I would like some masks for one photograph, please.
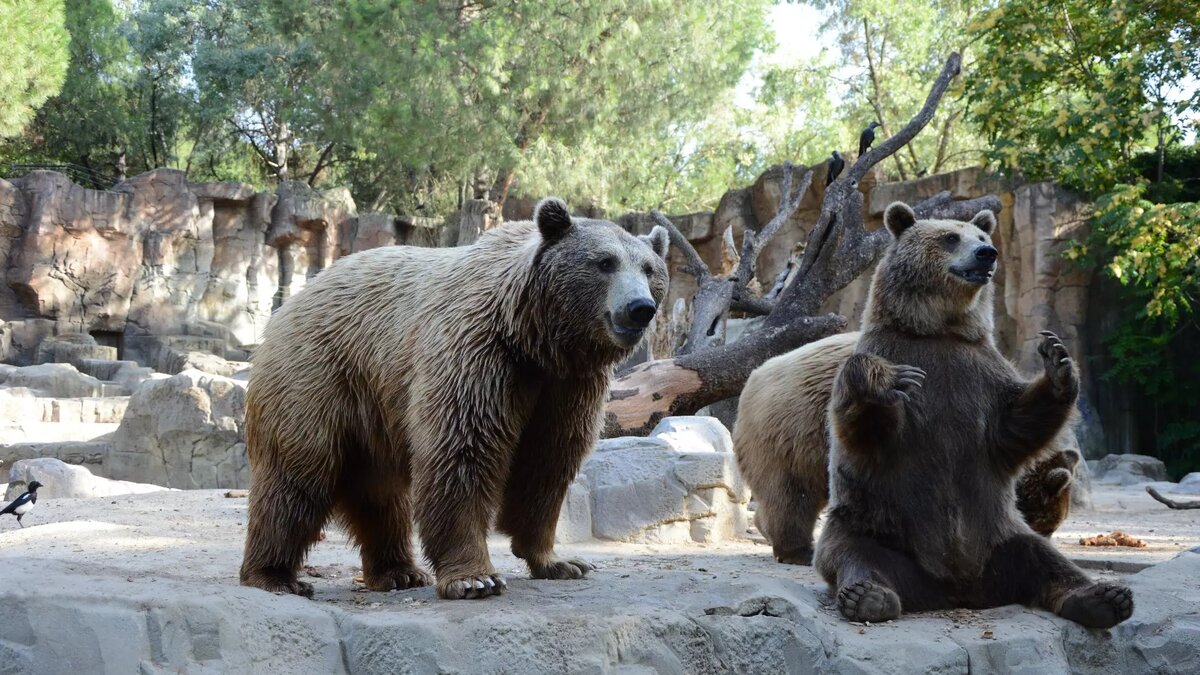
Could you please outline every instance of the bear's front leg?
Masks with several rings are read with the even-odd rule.
[[[602,411],[607,392],[607,376],[584,380],[564,380],[546,385],[523,433],[515,455],[497,521],[497,528],[511,537],[513,553],[527,562],[532,577],[539,579],[579,579],[596,568],[582,559],[560,559],[554,553],[554,541],[557,523],[564,498],[582,463],[597,439]]]
[[[848,360],[840,370],[834,384],[830,413],[831,427],[844,448],[852,452],[870,454],[901,430],[905,417],[905,407],[924,382],[926,372],[914,366],[892,364],[886,360],[869,354],[857,353]]]
[[[501,594],[507,586],[504,579],[492,566],[486,540],[490,521],[498,502],[528,406],[505,381],[506,372],[500,371],[489,376],[498,384],[491,399],[461,400],[448,396],[430,396],[423,402],[441,409],[417,409],[410,424],[413,434],[412,468],[416,505],[416,519],[425,555],[434,569],[438,596],[449,599],[475,599]],[[440,391],[452,393],[463,389],[452,384],[440,386]]]
[[[1003,421],[997,449],[1003,462],[1014,471],[1053,440],[1068,421],[1079,392],[1079,380],[1076,365],[1062,341],[1051,331],[1041,331],[1042,340],[1037,350],[1043,361],[1043,375],[1027,385],[1013,403]]]

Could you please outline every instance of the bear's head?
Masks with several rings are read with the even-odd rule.
[[[884,225],[895,238],[875,272],[866,317],[876,325],[885,324],[910,333],[922,335],[955,334],[970,340],[990,340],[992,336],[992,288],[990,282],[997,266],[998,254],[990,239],[997,223],[992,211],[982,210],[969,222],[953,220],[917,219],[912,209],[904,203],[897,202],[890,205],[884,213]]]
[[[611,221],[571,217],[565,202],[547,197],[536,206],[533,219],[542,241],[535,262],[535,283],[542,306],[539,311],[542,327],[557,348],[576,351],[580,356],[609,365],[625,357],[640,341],[666,295],[668,284],[667,256],[669,240],[667,231],[656,225],[648,235],[634,237]]]

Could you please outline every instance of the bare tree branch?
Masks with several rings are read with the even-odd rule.
[[[860,250],[850,246],[840,246],[841,251],[855,255],[853,260],[845,261],[838,257],[839,267],[858,267],[860,272],[875,261],[886,245],[886,240],[872,235],[868,236],[862,228],[862,208],[858,208],[857,228],[843,218],[840,236],[832,236],[839,219],[834,215],[843,213],[851,193],[860,195],[858,185],[870,169],[908,143],[931,121],[944,94],[951,82],[961,72],[961,55],[952,52],[932,87],[922,108],[902,129],[859,157],[848,172],[828,186],[817,222],[810,232],[808,242],[798,272],[776,302],[777,308],[787,308],[785,313],[772,312],[767,322],[778,324],[792,315],[812,315],[829,294],[841,289],[835,287],[831,292],[823,282],[809,283],[810,278],[816,276],[816,272],[832,273],[828,268],[816,269],[818,259],[830,260],[830,256],[823,255],[831,240],[846,242],[846,232],[851,234],[850,240],[865,240],[866,248]],[[840,279],[847,275],[837,274]]]
[[[1172,509],[1182,510],[1191,509],[1200,509],[1200,501],[1182,502],[1170,499],[1162,495],[1152,486],[1146,486],[1146,491],[1156,500],[1162,503]]]
[[[786,271],[779,282],[784,284],[774,302],[751,294],[746,285],[753,277],[757,258],[769,240],[793,214],[813,177],[809,170],[799,191],[792,191],[792,166],[785,165],[780,205],[774,218],[757,233],[747,233],[735,275],[728,279],[715,279],[691,246],[672,224],[666,228],[700,283],[693,301],[694,319],[687,341],[674,357],[645,363],[619,373],[613,382],[606,410],[606,436],[648,433],[664,416],[693,413],[702,406],[737,395],[751,372],[769,358],[846,328],[846,319],[835,314],[817,315],[821,305],[876,262],[891,242],[887,230],[869,231],[865,228],[864,197],[857,187],[871,167],[898,151],[929,123],[952,79],[960,72],[961,60],[957,53],[950,55],[921,110],[904,128],[858,158],[851,170],[827,188],[817,222],[811,230],[791,282]],[[731,309],[767,315],[762,327],[732,344],[711,346],[709,336],[718,321]],[[991,208],[998,212],[1000,201],[992,196],[957,204],[940,195],[915,207],[919,216],[953,217],[970,209]],[[657,212],[654,219],[667,226],[670,222]]]

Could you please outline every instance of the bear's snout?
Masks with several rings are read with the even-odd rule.
[[[998,252],[993,246],[988,245],[977,248],[974,255],[978,261],[990,264],[995,263],[998,257]]]
[[[656,312],[657,306],[652,300],[645,298],[637,298],[629,303],[626,308],[626,313],[630,320],[638,327],[643,328],[647,327],[654,317]]]

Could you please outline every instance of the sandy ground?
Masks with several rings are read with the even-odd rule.
[[[307,580],[317,588],[314,601],[274,596],[235,585],[247,515],[245,499],[224,497],[222,491],[202,490],[88,499],[41,500],[21,530],[10,516],[0,522],[0,600],[0,606],[27,606],[33,615],[38,602],[57,602],[76,593],[133,602],[132,611],[148,611],[179,596],[224,598],[228,606],[309,616],[313,606],[331,610],[339,626],[340,660],[345,670],[362,670],[351,625],[384,623],[453,626],[453,631],[494,630],[535,623],[544,627],[551,654],[491,652],[469,658],[445,651],[445,635],[421,633],[425,651],[395,653],[377,664],[426,664],[415,671],[472,670],[486,662],[543,664],[548,672],[565,670],[619,671],[631,661],[656,671],[692,672],[707,658],[729,667],[712,670],[746,670],[740,649],[727,633],[733,625],[713,623],[726,614],[791,618],[790,633],[765,632],[759,649],[744,658],[780,659],[790,665],[818,661],[831,670],[872,661],[871,649],[898,649],[911,655],[891,665],[875,661],[870,672],[903,672],[909,666],[926,670],[964,655],[969,667],[1009,638],[1020,663],[1047,665],[1046,648],[1077,668],[1071,640],[1087,633],[1043,612],[1014,607],[976,612],[960,610],[911,616],[885,626],[854,626],[839,620],[821,581],[811,568],[776,564],[767,545],[749,539],[709,545],[590,543],[559,546],[560,554],[582,557],[600,566],[596,573],[580,581],[533,581],[500,536],[489,541],[494,564],[510,581],[507,595],[482,601],[441,602],[430,588],[388,593],[364,592],[352,582],[359,562],[341,530],[331,529],[310,555]],[[1135,488],[1097,488],[1094,509],[1073,514],[1054,539],[1067,556],[1083,561],[1099,579],[1152,578],[1135,572],[1200,546],[1200,510],[1171,511]],[[0,618],[0,662],[6,648],[35,662],[55,643],[35,627],[19,639],[6,634],[6,623]],[[1120,529],[1149,543],[1140,549],[1089,548],[1078,545],[1079,538]],[[1180,598],[1200,597],[1200,555],[1189,555],[1197,564],[1162,581]],[[218,648],[216,673],[239,662],[252,671],[267,667],[261,659],[239,656],[237,645]],[[176,656],[155,652],[152,629],[147,648],[131,646],[143,672],[157,672],[143,664],[173,665]],[[621,637],[628,619],[651,637]],[[775,598],[784,609],[746,609],[764,598]],[[1200,664],[1200,640],[1191,652],[1169,658]],[[193,645],[187,672],[196,672],[196,634],[185,633]],[[1200,619],[1192,608],[1185,626],[1200,636]],[[1163,608],[1156,608],[1150,629],[1161,631]],[[873,636],[871,643],[848,649],[861,636]],[[69,652],[61,663],[92,657]],[[283,661],[299,673],[307,661]],[[1138,597],[1139,611],[1158,596]],[[686,637],[696,625],[707,631],[701,636]],[[1098,667],[1087,672],[1123,672],[1125,664],[1114,670]],[[1145,631],[1130,629],[1131,640]]]

